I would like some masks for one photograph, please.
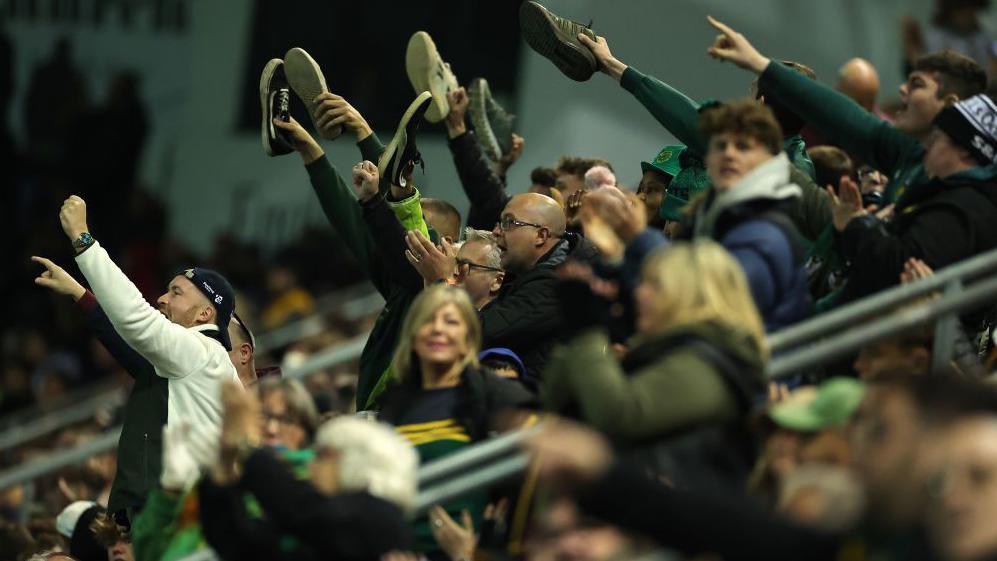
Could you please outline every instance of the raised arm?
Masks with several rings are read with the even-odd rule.
[[[597,59],[600,71],[616,81],[625,89],[635,96],[640,103],[644,105],[654,118],[695,154],[705,154],[705,142],[698,130],[699,104],[681,92],[654,77],[645,75],[633,67],[622,62],[613,55],[605,38],[600,36],[595,41],[580,33],[579,40],[590,49]]]
[[[181,378],[200,370],[208,363],[210,353],[200,335],[182,326],[172,322],[149,304],[137,288],[122,272],[98,242],[92,240],[91,245],[78,249],[76,261],[107,317],[124,342],[154,365],[158,374],[165,377]],[[74,244],[89,232],[86,220],[86,204],[80,197],[73,195],[65,201],[60,213],[60,218],[64,231]]]
[[[707,52],[721,61],[728,61],[760,76],[759,82],[788,108],[829,137],[833,142],[890,176],[902,164],[904,156],[920,145],[918,140],[874,116],[846,96],[813,80],[808,79],[781,64],[770,64],[771,60],[758,52],[744,36],[710,16],[709,23],[721,33]]]
[[[149,370],[150,363],[133,349],[123,340],[99,305],[93,293],[87,290],[66,271],[51,261],[41,257],[33,256],[32,260],[47,268],[35,280],[36,284],[48,288],[54,292],[71,298],[85,315],[88,327],[128,374],[134,378],[145,375]]]
[[[376,242],[386,270],[395,282],[416,291],[422,288],[423,280],[411,267],[405,257],[407,225],[411,225],[416,229],[426,230],[425,222],[422,216],[418,191],[412,187],[412,195],[398,204],[397,208],[400,216],[392,211],[392,207],[379,193],[379,176],[377,166],[370,161],[364,161],[353,167],[353,186],[362,207],[363,216],[370,232]]]
[[[445,119],[449,140],[449,145],[462,186],[471,204],[466,225],[476,229],[491,230],[498,221],[505,206],[511,197],[506,193],[504,182],[488,163],[473,132],[466,129],[465,115],[469,102],[466,92],[462,87],[448,93],[450,112]]]
[[[274,120],[275,126],[283,129],[287,132],[293,146],[300,155],[308,173],[311,184],[326,217],[329,222],[342,238],[358,263],[362,267],[381,294],[387,296],[388,286],[374,240],[364,222],[362,212],[350,187],[325,157],[324,152],[315,140],[293,118],[288,122]]]
[[[87,291],[85,295],[77,302],[78,307],[86,313],[86,320],[88,327],[107,350],[132,378],[148,377],[152,374],[151,365],[148,361],[128,345],[117,332],[107,316],[101,308],[92,292]]]
[[[321,131],[326,132],[341,126],[354,133],[363,160],[377,162],[384,150],[385,146],[371,128],[360,112],[344,98],[326,91],[318,96],[314,119],[316,125]],[[385,178],[381,178],[384,182],[380,187],[383,192],[389,188]]]

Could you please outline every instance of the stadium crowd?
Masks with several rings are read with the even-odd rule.
[[[103,203],[71,194],[41,218],[60,225],[65,239],[31,244],[34,282],[52,316],[84,326],[98,342],[99,369],[128,382],[117,449],[49,478],[0,490],[0,560],[59,559],[124,561],[337,559],[347,561],[461,561],[522,558],[538,561],[609,561],[655,554],[677,559],[905,559],[983,561],[997,556],[997,390],[992,379],[994,305],[968,311],[959,320],[951,356],[938,356],[933,322],[867,344],[849,361],[814,365],[774,382],[765,377],[771,355],[766,336],[898,285],[923,281],[941,269],[997,248],[997,104],[986,94],[996,50],[975,19],[986,2],[946,0],[927,32],[905,23],[905,80],[895,109],[877,106],[878,76],[867,60],[845,62],[834,87],[824,85],[804,62],[770,59],[731,25],[706,16],[717,37],[703,40],[709,57],[744,70],[750,98],[700,101],[622,61],[607,38],[530,0],[520,5],[520,27],[526,43],[573,81],[614,79],[682,144],[654,148],[622,165],[641,168],[641,181],[634,191],[618,183],[610,161],[572,155],[530,173],[530,186],[508,186],[505,174],[529,148],[482,78],[459,80],[427,32],[413,33],[404,57],[415,97],[385,145],[355,105],[328,85],[319,63],[299,47],[265,63],[260,79],[261,141],[266,156],[298,158],[319,205],[353,260],[346,267],[369,279],[385,302],[375,320],[334,318],[322,334],[275,353],[258,352],[253,327],[269,331],[317,311],[312,293],[328,290],[285,260],[270,264],[230,240],[202,267],[166,250],[160,263],[134,263],[128,243],[166,244],[162,239],[129,241]],[[530,466],[516,477],[435,505],[418,505],[419,467],[521,428]],[[78,369],[26,333],[21,357],[5,369],[0,411],[59,396]],[[418,180],[418,133],[428,124],[442,124],[470,210],[465,217]],[[369,334],[351,381],[333,371],[302,378],[295,368],[309,355],[358,334]],[[113,424],[107,419],[63,431],[49,448],[74,446]],[[340,171],[325,157],[326,148],[342,150],[355,140],[359,163]],[[43,447],[3,451],[7,466],[31,461]],[[288,112],[301,103],[312,123],[298,123]],[[251,272],[266,269],[265,287]]]

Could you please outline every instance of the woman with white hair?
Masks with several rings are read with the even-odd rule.
[[[493,417],[503,410],[532,407],[535,398],[517,382],[505,379],[479,367],[478,356],[481,344],[481,327],[476,312],[465,290],[440,284],[429,287],[416,298],[405,319],[392,364],[397,382],[382,395],[379,418],[391,424],[414,445],[423,464],[448,455],[486,438],[492,429]],[[433,556],[443,557],[433,537],[449,521],[435,515],[431,521],[424,517],[415,522],[416,550]],[[459,521],[461,511],[467,509],[477,525],[487,502],[487,494],[481,492],[443,506],[450,517]]]
[[[351,417],[339,417],[320,425],[314,438],[314,456],[305,473],[296,473],[267,447],[260,447],[265,439],[256,421],[260,405],[250,393],[226,386],[223,396],[225,410],[219,463],[199,485],[203,533],[208,542],[225,561],[330,558],[349,561],[377,561],[388,552],[412,549],[411,532],[403,514],[413,506],[417,488],[418,455],[410,444],[387,425]],[[249,492],[265,513],[265,518],[250,518],[243,493]],[[297,538],[299,546],[288,548],[287,535]]]
[[[754,398],[762,388],[762,369],[766,355],[763,325],[744,275],[737,261],[715,241],[701,240],[690,243],[678,243],[648,258],[635,294],[637,332],[621,362],[605,350],[610,343],[605,325],[609,303],[592,292],[600,287],[579,270],[561,286],[563,310],[576,331],[566,345],[556,351],[544,378],[544,395],[547,408],[558,412],[579,411],[582,419],[634,451],[639,449],[646,466],[679,485],[713,486],[719,483],[741,487],[751,467],[753,452],[743,423]]]

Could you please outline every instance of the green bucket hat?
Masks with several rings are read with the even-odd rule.
[[[802,392],[801,399],[794,399],[792,395],[787,401],[774,405],[767,414],[779,427],[802,432],[815,432],[844,425],[856,410],[864,395],[864,386],[862,382],[851,378],[836,377],[825,381],[814,391],[807,388],[801,388],[796,392]]]
[[[641,161],[641,171],[643,173],[653,168],[673,178],[681,172],[681,167],[679,159],[680,156],[687,147],[683,145],[668,145],[661,149],[652,161]]]
[[[666,196],[659,207],[659,214],[663,219],[671,221],[679,221],[683,220],[682,210],[691,200],[709,188],[711,183],[704,166],[696,160],[690,165],[685,165],[669,184]],[[693,160],[692,156],[688,156],[687,160]]]

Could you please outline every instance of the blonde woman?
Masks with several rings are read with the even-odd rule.
[[[620,363],[607,350],[610,339],[597,314],[590,314],[591,321],[577,320],[580,329],[555,355],[545,376],[544,399],[549,410],[578,412],[583,420],[624,444],[647,451],[653,442],[653,454],[644,455],[649,467],[676,484],[713,484],[714,480],[740,483],[749,471],[753,454],[742,422],[755,396],[762,388],[762,370],[765,359],[764,327],[738,262],[715,241],[701,240],[689,243],[679,243],[651,256],[646,262],[635,295],[637,333]],[[657,443],[681,441],[680,449]],[[566,281],[568,292],[581,281]],[[588,301],[599,300],[590,292]],[[582,306],[576,296],[574,307]]]
[[[440,284],[427,288],[415,299],[404,321],[392,364],[398,382],[389,387],[381,398],[382,407],[378,418],[391,424],[414,445],[423,464],[459,450],[487,437],[494,417],[500,410],[533,407],[535,398],[517,382],[501,378],[487,370],[480,369],[477,358],[481,344],[481,328],[477,314],[465,290]],[[482,492],[443,506],[449,515],[435,511],[432,520],[423,517],[415,523],[416,549],[429,555],[431,559],[442,558],[441,553],[433,535],[453,520],[462,520],[462,511],[466,509],[472,516],[475,527],[479,527],[481,515],[487,502],[487,494]]]

